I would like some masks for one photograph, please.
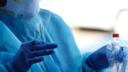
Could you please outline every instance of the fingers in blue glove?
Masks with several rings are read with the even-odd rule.
[[[119,62],[123,62],[126,58],[127,55],[125,49],[124,48],[126,47],[121,47],[121,49],[119,51],[117,55],[117,59]]]
[[[42,50],[49,49],[53,49],[57,48],[57,45],[53,43],[49,44],[45,44],[35,45],[31,48],[32,52],[34,50]]]
[[[37,63],[43,60],[43,57],[41,56],[45,56],[53,53],[53,48],[54,50],[57,46],[57,45],[53,43],[48,43],[50,44],[46,43],[45,43],[37,41],[31,41],[29,42],[23,43],[20,48],[19,50],[14,57],[11,63],[12,63],[12,66],[15,71],[13,72],[26,72],[30,68],[32,64]]]
[[[32,54],[31,58],[34,57],[43,56],[48,55],[53,53],[53,50],[40,50],[38,51],[33,51]]]

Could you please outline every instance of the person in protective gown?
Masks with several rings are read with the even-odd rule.
[[[96,72],[100,71],[99,72],[103,69],[109,66],[108,63],[107,59],[104,52],[104,54],[98,51],[96,55],[92,56],[87,53],[85,53],[84,57],[82,57],[75,43],[70,29],[61,18],[61,17],[50,11],[43,9],[39,9],[39,4],[40,0],[0,0],[0,71],[3,72]],[[100,65],[98,62],[104,63],[104,65]],[[91,58],[89,57],[87,56],[91,56]],[[103,56],[103,58],[100,57]],[[107,47],[102,47],[105,48]]]
[[[1,43],[0,51],[1,63],[0,61],[1,66],[0,69],[6,72],[27,72],[25,71],[32,72],[80,72],[81,68],[81,56],[79,51],[74,41],[71,33],[69,28],[61,18],[57,15],[47,10],[40,10],[39,7],[39,0],[2,0],[0,6],[0,23],[3,24],[4,27],[2,27],[1,34],[2,37],[0,37]],[[8,35],[6,35],[2,34],[5,33],[12,33]],[[6,27],[8,31],[9,32],[5,31],[7,30],[2,28]],[[8,37],[12,37],[10,38],[8,40]],[[54,48],[58,47],[55,50]],[[12,40],[13,38],[13,42]]]

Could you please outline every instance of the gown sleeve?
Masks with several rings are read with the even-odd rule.
[[[9,29],[1,20],[0,22],[0,71],[3,72],[13,72],[12,68],[10,63],[13,57],[17,51],[21,44],[21,43]]]
[[[57,43],[58,47],[58,48],[54,50],[54,56],[52,56],[54,61],[56,62],[56,65],[57,63],[59,68],[60,66],[62,71],[63,70],[65,72],[81,72],[81,59],[82,61],[81,57],[82,58],[79,50],[76,44],[72,33],[71,30],[64,21],[61,17],[54,13],[49,11],[43,10],[40,12],[40,16],[42,17],[43,24],[45,28],[46,31],[45,32],[47,33],[46,40],[47,41],[51,42],[49,40],[50,38],[52,43],[53,42]]]

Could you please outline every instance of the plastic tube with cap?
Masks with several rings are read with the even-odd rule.
[[[118,72],[119,68],[120,70],[119,66],[120,66],[117,60],[118,55],[117,57],[118,52],[120,49],[119,38],[119,34],[117,33],[113,33],[112,36],[112,42],[111,40],[110,44],[108,44],[107,48],[110,50],[111,54],[112,55],[108,54],[107,55],[108,60],[110,67],[109,68],[109,72]]]

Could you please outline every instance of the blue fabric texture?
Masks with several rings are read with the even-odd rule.
[[[35,40],[41,41],[45,43],[55,43],[58,45],[57,49],[55,49],[53,55],[43,56],[43,61],[40,62],[32,65],[28,72],[81,72],[82,66],[82,58],[80,53],[76,45],[74,40],[70,29],[61,18],[57,15],[49,11],[45,10],[41,10],[38,15],[34,17],[30,20],[20,19],[15,17],[11,15],[7,15],[6,13],[0,12],[0,19],[8,29],[2,29],[0,33],[9,34],[4,36],[3,37],[1,41],[2,46],[0,48],[0,54],[5,52],[9,54],[9,56],[8,56],[10,60],[9,61],[7,57],[7,61],[3,60],[4,62],[1,61],[2,67],[5,71],[14,72],[10,64],[10,61],[14,56],[19,49],[21,44],[22,43],[30,41]],[[7,39],[5,39],[9,37],[11,38]]]
[[[14,56],[19,47],[20,47],[21,43],[14,35],[5,24],[1,21],[0,22],[0,45],[1,43],[0,48],[0,71],[5,72],[10,72],[8,71],[12,72],[11,68],[12,69],[11,65],[10,67],[10,62]]]

